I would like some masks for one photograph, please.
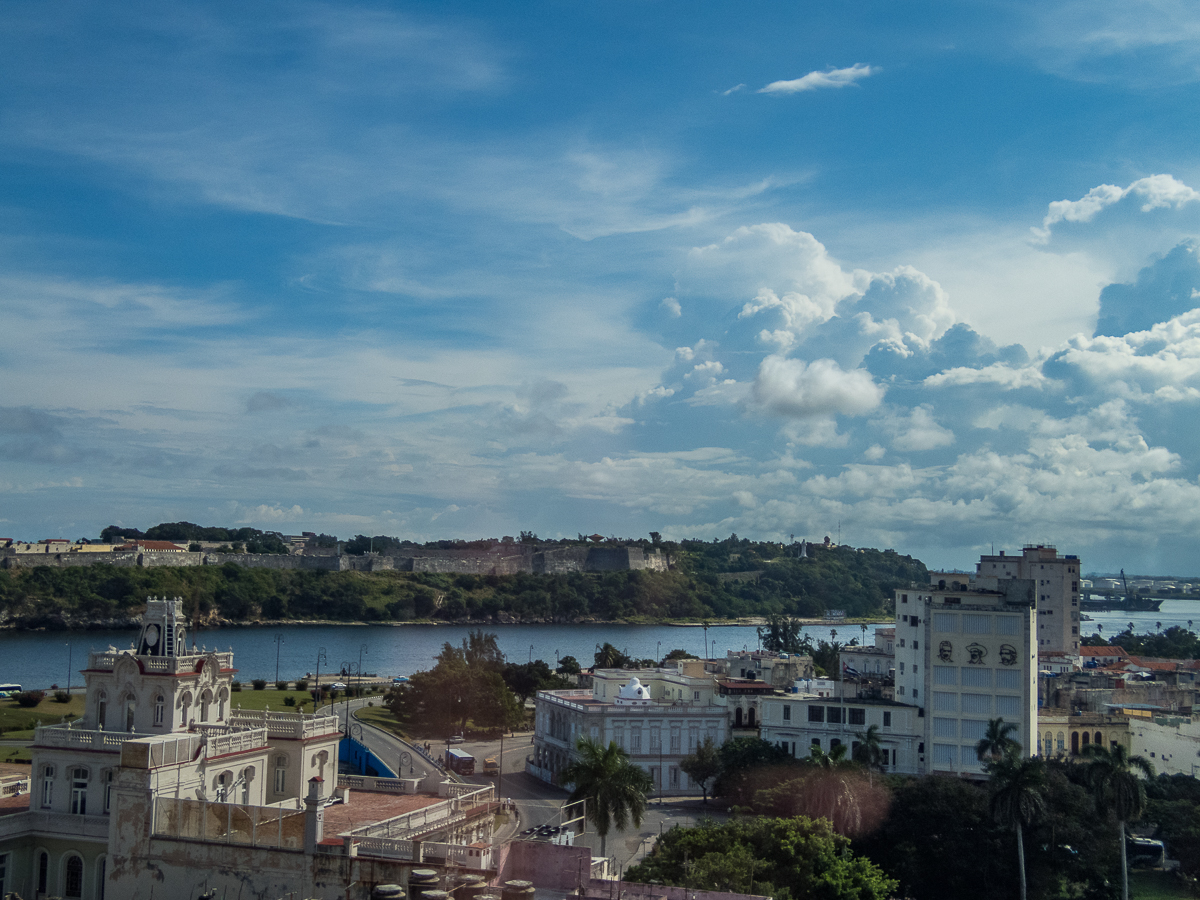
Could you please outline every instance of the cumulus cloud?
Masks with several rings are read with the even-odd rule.
[[[660,307],[666,311],[671,316],[676,318],[680,317],[682,312],[681,305],[677,299],[673,297],[665,297],[660,303]]]
[[[1178,245],[1162,257],[1140,270],[1134,283],[1115,283],[1107,286],[1100,292],[1100,305],[1095,334],[1117,336],[1144,330],[1190,310],[1200,305],[1200,260],[1195,242],[1189,241]]]
[[[883,430],[892,436],[892,446],[898,451],[925,451],[947,446],[954,443],[956,437],[952,431],[940,425],[935,419],[932,405],[922,404],[908,413],[889,416],[881,422]]]
[[[1143,200],[1140,210],[1146,212],[1160,208],[1175,208],[1200,200],[1200,193],[1168,174],[1158,174],[1139,179],[1124,188],[1115,185],[1103,184],[1091,189],[1088,194],[1078,200],[1063,200],[1051,202],[1041,228],[1033,227],[1031,231],[1037,241],[1044,243],[1049,240],[1053,226],[1063,222],[1076,223],[1086,223],[1091,221],[1104,209],[1113,205],[1130,196]]]
[[[926,387],[940,387],[982,384],[994,384],[1006,389],[1033,388],[1042,388],[1046,381],[1045,375],[1036,367],[1015,368],[997,363],[980,368],[954,367],[927,377],[923,382]]]
[[[772,414],[793,418],[819,417],[834,414],[858,416],[868,413],[877,407],[882,399],[885,390],[873,382],[869,373],[860,369],[845,371],[830,359],[818,359],[811,363],[777,356],[769,356],[761,362],[752,392],[754,403]]]
[[[760,89],[757,93],[780,94],[790,94],[828,88],[842,88],[854,84],[858,81],[877,73],[880,68],[862,64],[856,64],[850,67],[838,69],[831,68],[825,71],[813,71],[797,79],[776,81],[771,83]]]

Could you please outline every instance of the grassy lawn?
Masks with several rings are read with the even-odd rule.
[[[378,727],[395,735],[408,739],[406,734],[390,711],[379,705],[373,707],[365,707],[356,711],[355,717],[368,724]]]
[[[30,762],[32,757],[31,749],[27,747],[8,747],[0,746],[0,763],[13,763]]]
[[[1130,871],[1130,900],[1191,900],[1194,896],[1186,886],[1175,879],[1171,872],[1143,871]]]
[[[269,707],[272,711],[299,712],[303,703],[303,711],[310,714],[314,712],[312,695],[306,691],[266,689],[259,691],[244,688],[240,691],[232,692],[230,698],[232,707],[250,710],[263,710]],[[287,706],[284,700],[291,696],[295,701],[295,706]],[[378,705],[382,695],[369,695],[367,699],[373,699]],[[333,705],[339,713],[343,710],[341,699]],[[320,709],[327,710],[331,707],[327,699]]]
[[[16,701],[10,699],[0,700],[0,727],[5,738],[20,739],[32,739],[33,729],[39,721],[44,725],[58,724],[68,717],[77,718],[84,712],[84,695],[73,693],[69,702],[61,703],[54,700],[52,693],[48,693],[38,706],[30,708],[23,708],[17,705]]]

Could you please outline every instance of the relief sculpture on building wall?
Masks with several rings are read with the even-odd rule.
[[[1016,647],[1010,644],[1002,644],[999,651],[999,659],[1002,665],[1007,666],[1011,666],[1017,664],[1018,656]]]
[[[969,657],[969,663],[972,665],[984,665],[986,660],[987,652],[987,648],[977,642],[973,642],[966,647]]]
[[[953,648],[951,642],[946,640],[939,642],[938,654],[940,661],[948,663],[953,661]]]

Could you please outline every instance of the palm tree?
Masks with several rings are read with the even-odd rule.
[[[863,732],[855,733],[854,737],[858,741],[858,745],[854,748],[853,755],[854,760],[871,770],[879,770],[882,765],[883,752],[879,730],[879,726],[872,724]]]
[[[631,821],[635,827],[640,827],[646,810],[647,798],[654,788],[649,774],[631,762],[626,752],[613,741],[606,748],[587,737],[580,737],[576,745],[578,755],[560,774],[560,783],[574,786],[568,802],[588,801],[588,816],[601,838],[601,856],[605,855],[607,834],[611,825],[623,831]]]
[[[1128,630],[1131,636],[1133,635],[1134,629],[1134,624],[1132,621],[1128,623]]]
[[[1154,778],[1154,767],[1143,756],[1131,756],[1122,745],[1116,744],[1109,749],[1097,744],[1092,744],[1083,748],[1086,780],[1093,793],[1098,810],[1113,812],[1118,821],[1122,875],[1122,900],[1128,900],[1128,873],[1125,840],[1125,823],[1140,818],[1146,802],[1144,783],[1138,777],[1139,772],[1147,778]]]
[[[817,768],[826,769],[832,769],[846,763],[847,747],[840,743],[831,747],[827,754],[819,745],[813,744],[810,750],[809,763]]]
[[[1023,827],[1031,823],[1044,809],[1045,803],[1041,791],[1045,781],[1044,763],[1038,757],[1022,758],[1019,754],[1019,745],[1013,744],[1018,748],[990,762],[992,790],[990,810],[996,823],[1015,829],[1017,841],[1021,900],[1026,899],[1026,878],[1023,839]]]
[[[988,765],[995,765],[999,760],[1020,751],[1020,744],[1010,735],[1019,728],[1015,723],[1005,723],[1002,717],[989,720],[985,735],[976,743],[976,752],[978,760]]]
[[[1156,633],[1160,632],[1161,630],[1162,624],[1160,621],[1156,621],[1155,625],[1156,627]]]

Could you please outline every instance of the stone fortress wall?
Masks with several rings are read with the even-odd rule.
[[[532,545],[502,544],[487,550],[442,550],[421,548],[410,555],[386,555],[371,553],[360,556],[326,554],[322,555],[242,554],[206,552],[134,552],[21,554],[0,551],[0,568],[22,568],[48,566],[61,568],[102,564],[124,567],[159,567],[219,566],[231,562],[239,566],[288,570],[357,571],[396,571],[479,575],[532,574],[560,574],[638,570],[667,571],[670,564],[669,556],[658,551],[645,552],[641,547],[557,547],[542,549]]]

